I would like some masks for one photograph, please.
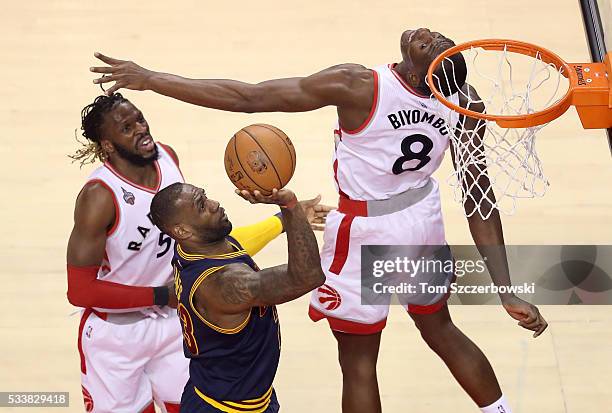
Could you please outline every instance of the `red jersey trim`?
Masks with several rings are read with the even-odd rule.
[[[374,78],[374,91],[373,100],[369,114],[365,121],[356,129],[352,130],[348,130],[344,128],[340,125],[341,130],[349,134],[356,134],[364,130],[370,123],[376,111],[378,105],[379,87],[379,83],[378,74],[374,69],[372,71]]]
[[[357,335],[369,335],[379,333],[385,328],[387,319],[386,318],[373,324],[367,324],[336,318],[325,314],[310,305],[308,314],[312,321],[316,322],[322,319],[327,319],[331,329],[334,331]]]
[[[185,180],[184,176],[180,167],[178,158],[174,155],[172,151],[170,151],[168,146],[160,142],[157,142],[160,146],[174,162],[184,182]]]
[[[395,64],[389,64],[388,66],[391,72],[404,88],[405,89],[410,93],[417,96],[417,97],[429,99],[429,96],[426,96],[419,93],[407,83],[395,69],[395,68],[397,64],[393,63]]]
[[[143,186],[133,182],[126,177],[122,175],[116,170],[108,162],[104,162],[104,166],[116,176],[123,181],[128,184],[136,188],[153,194],[157,193],[161,185],[162,180],[162,176],[161,169],[157,160],[154,163],[156,170],[158,178],[157,184],[154,188]]]
[[[349,198],[341,189],[337,174],[338,166],[338,160],[337,157],[334,161],[333,166],[334,178],[336,182],[338,189],[340,195],[344,197]]]
[[[113,234],[117,228],[120,222],[120,217],[121,217],[119,205],[116,197],[114,192],[109,185],[102,180],[98,178],[91,179],[85,183],[85,187],[90,184],[99,183],[109,191],[112,196],[115,212],[115,219],[113,224],[111,228],[106,233],[107,237]]]

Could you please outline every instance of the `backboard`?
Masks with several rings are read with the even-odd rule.
[[[611,0],[579,0],[581,8],[585,31],[590,51],[592,62],[602,62],[606,53],[612,52],[612,5]],[[607,132],[611,153],[612,151],[612,129],[608,129]]]

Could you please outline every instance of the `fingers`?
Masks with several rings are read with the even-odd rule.
[[[318,194],[317,196],[309,201],[310,204],[316,207],[320,202],[321,200],[321,194]]]
[[[95,51],[94,56],[105,63],[106,63],[110,65],[118,64],[123,62],[125,61],[106,56],[101,53]]]
[[[535,320],[534,322],[528,323],[522,321],[518,323],[518,325],[526,329],[532,330],[534,331],[538,329],[540,325],[540,320]]]
[[[544,332],[548,326],[548,324],[543,318],[541,323],[540,326],[534,334],[533,337],[536,338]]]
[[[93,80],[93,83],[96,84],[106,83],[117,80],[115,79],[117,78],[113,75],[109,75],[111,76],[103,76],[99,78]]]
[[[253,204],[257,202],[253,195],[249,191],[236,189],[235,192],[238,195],[247,201]]]
[[[531,322],[522,321],[517,324],[524,328],[535,332],[533,336],[535,338],[542,334],[546,329],[548,327],[548,323],[544,319],[538,312],[537,316],[535,320]]]
[[[90,67],[90,71],[95,73],[99,73],[112,74],[116,70],[114,67],[110,66],[105,66],[103,67]]]
[[[253,204],[258,203],[274,203],[278,195],[278,189],[273,189],[271,195],[264,195],[258,190],[250,191],[244,190],[240,190],[236,189],[235,193],[243,198]]]
[[[538,320],[538,315],[537,309],[533,308],[529,308],[525,313],[525,317],[520,321],[524,323],[525,324],[532,324]]]
[[[336,207],[320,204],[318,204],[313,207],[316,214],[317,213],[323,213],[327,214],[328,212],[332,211],[337,208]]]
[[[314,231],[324,231],[326,226],[322,225],[311,224],[311,229]]]
[[[547,328],[548,324],[545,320],[541,319],[540,319],[530,324],[526,324],[521,322],[517,324],[524,328],[535,332],[533,336],[535,338],[537,337]]]
[[[126,86],[125,85],[123,82],[117,82],[117,83],[107,90],[106,89],[106,94],[109,96],[113,94],[116,91]]]

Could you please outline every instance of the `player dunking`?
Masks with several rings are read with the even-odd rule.
[[[185,354],[190,360],[190,377],[182,396],[181,411],[192,413],[220,412],[239,413],[274,413],[279,411],[279,405],[272,385],[279,361],[281,340],[278,316],[275,305],[295,299],[323,284],[325,277],[322,271],[317,243],[307,218],[315,212],[324,216],[326,212],[312,211],[313,200],[298,203],[294,193],[284,188],[269,196],[243,191],[242,196],[251,202],[274,203],[281,207],[281,214],[255,226],[232,229],[232,225],[219,203],[207,197],[203,189],[191,185],[176,183],[158,193],[153,200],[151,210],[154,221],[176,240],[175,267],[175,289],[179,300],[178,312],[182,322]],[[288,264],[260,270],[251,257],[268,242],[279,234],[284,227],[288,242]]]
[[[381,411],[376,372],[376,364],[381,334],[386,322],[388,307],[360,305],[360,246],[372,244],[443,245],[445,240],[437,183],[430,177],[440,164],[449,142],[448,130],[444,126],[444,120],[449,118],[448,109],[436,104],[425,81],[426,72],[433,59],[455,43],[438,33],[423,29],[405,31],[401,37],[402,62],[369,69],[357,64],[341,64],[303,78],[287,78],[251,84],[230,80],[194,80],[148,70],[133,63],[95,54],[110,67],[91,67],[92,72],[108,74],[94,83],[116,82],[108,92],[123,88],[141,90],[145,89],[201,106],[236,112],[293,112],[308,111],[331,105],[337,106],[338,120],[334,166],[334,176],[340,199],[338,211],[330,214],[327,220],[321,259],[326,276],[326,285],[313,294],[309,315],[315,320],[327,318],[338,342],[339,359],[343,375],[343,411],[349,413],[373,413]],[[425,302],[417,300],[406,307],[425,341],[443,360],[462,387],[485,413],[511,412],[490,364],[480,349],[451,322],[445,296]],[[511,285],[504,248],[485,251],[489,246],[504,246],[503,231],[498,211],[494,210],[486,221],[476,213],[467,218],[474,243],[488,256],[487,266],[496,285]],[[540,335],[547,325],[536,307],[511,294],[501,294],[504,309],[524,327]],[[455,75],[463,71],[463,79],[441,90],[453,102],[483,112],[485,106],[467,102],[478,100],[477,92],[465,82],[467,71],[462,55],[456,55],[452,57]],[[476,203],[490,186],[487,176],[482,174],[477,186],[464,182]],[[484,131],[475,119],[455,117],[480,137]],[[447,61],[436,70],[439,78],[452,69]],[[334,305],[326,305],[330,296],[335,300]],[[466,134],[456,138],[463,140],[471,138]],[[469,168],[484,168],[472,164]]]

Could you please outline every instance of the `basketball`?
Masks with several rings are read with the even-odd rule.
[[[272,125],[262,124],[255,124],[243,128],[233,135],[226,147],[224,158],[225,170],[230,180],[237,188],[251,191],[258,190],[265,195],[269,195],[274,188],[281,189],[290,181],[295,170],[296,160],[295,150],[291,141],[285,133]]]

